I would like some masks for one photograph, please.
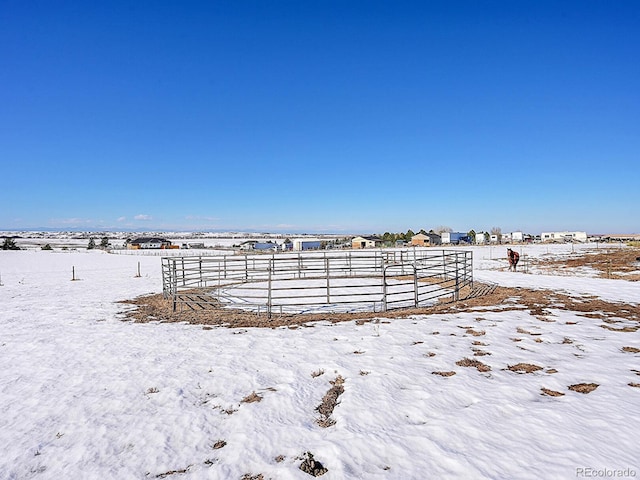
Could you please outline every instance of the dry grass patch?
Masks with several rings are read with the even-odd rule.
[[[625,346],[626,347],[622,347],[622,351],[632,353],[640,353],[640,349],[635,347],[631,347]]]
[[[589,267],[598,271],[600,276],[604,278],[616,278],[631,281],[636,281],[640,280],[640,275],[628,273],[638,270],[636,258],[640,255],[640,248],[629,247],[622,249],[618,248],[614,249],[602,249],[595,252],[597,253],[586,253],[582,255],[563,259],[532,259],[532,262],[541,269],[557,273],[563,273],[570,269],[585,267]]]
[[[210,447],[213,449],[220,449],[227,445],[227,442],[224,440],[218,440]]]
[[[522,288],[495,287],[491,293],[471,298],[463,298],[457,302],[442,302],[430,307],[389,311],[384,313],[386,319],[403,318],[415,315],[468,312],[480,308],[490,307],[489,311],[502,312],[528,309],[532,315],[548,317],[551,313],[544,309],[574,311],[581,315],[589,315],[599,311],[600,318],[604,319],[616,317],[630,321],[632,325],[619,329],[602,326],[615,331],[630,332],[640,329],[640,305],[634,304],[609,302],[593,297],[574,298],[549,290],[533,290]],[[167,322],[186,323],[234,328],[257,327],[273,328],[285,326],[289,327],[304,326],[317,321],[329,321],[335,323],[347,321],[357,321],[361,323],[375,321],[374,317],[379,315],[372,312],[305,314],[289,314],[268,318],[266,314],[259,314],[238,309],[224,308],[213,300],[206,305],[206,310],[192,310],[186,307],[173,313],[171,300],[164,299],[162,294],[154,294],[120,302],[135,307],[123,312],[125,319],[137,322]],[[467,333],[471,335],[482,335],[485,333],[467,328]],[[565,324],[577,324],[568,320]],[[435,330],[432,334],[436,335],[440,333]],[[530,335],[538,334],[525,332]]]
[[[491,355],[491,353],[489,352],[473,348],[475,349],[472,349],[474,353],[474,356],[484,356]]]
[[[518,364],[507,366],[508,370],[513,371],[519,373],[532,373],[537,371],[542,370],[542,367],[532,364],[526,363],[518,363]]]
[[[640,388],[640,383],[630,382],[628,385],[632,387]]]
[[[550,368],[552,369],[548,369],[544,372],[548,374],[553,374],[558,373],[558,370],[556,369]]]
[[[344,378],[339,375],[333,380],[329,382],[332,386],[323,397],[322,402],[316,409],[320,414],[322,416],[315,422],[321,427],[326,428],[335,424],[335,420],[331,416],[338,402],[338,398],[344,391]]]
[[[264,476],[261,474],[254,475],[249,473],[243,475],[240,480],[264,480]]]
[[[432,374],[441,376],[445,377],[449,377],[454,375],[457,373],[454,371],[433,371]]]
[[[477,331],[471,328],[469,328],[464,332],[473,336],[482,336],[486,334],[486,332],[484,331]]]
[[[543,387],[542,389],[541,387],[542,394],[545,395],[557,397],[558,396],[564,396],[565,394],[563,393],[548,389]]]
[[[595,390],[600,385],[593,383],[579,383],[581,384],[576,384],[568,386],[569,390],[570,390],[585,394],[587,394]]]
[[[258,394],[255,391],[241,400],[241,403],[252,403],[259,402],[261,401],[263,397]]]
[[[640,330],[640,325],[634,326],[627,326],[620,328],[615,328],[608,325],[600,325],[600,327],[611,331],[620,332],[636,332],[639,328]]]
[[[312,372],[311,375],[314,378],[318,377],[324,374],[325,373],[324,370],[320,369],[319,370]]]
[[[517,327],[516,331],[521,334],[525,334],[533,336],[537,336],[542,334],[540,333],[536,333],[527,331],[520,327]]]
[[[456,365],[464,367],[472,367],[476,368],[480,372],[487,372],[491,370],[491,367],[479,361],[474,359],[465,358],[458,361],[457,360]]]
[[[328,472],[328,469],[322,465],[319,461],[315,460],[313,454],[307,452],[303,457],[303,461],[299,467],[302,471],[314,477],[320,476]]]

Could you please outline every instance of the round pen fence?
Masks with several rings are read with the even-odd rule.
[[[390,309],[430,306],[445,296],[457,301],[460,289],[473,286],[471,252],[425,248],[399,250],[325,251],[243,255],[162,257],[163,289],[164,296],[172,301],[174,310],[186,306],[193,309],[206,309],[211,306],[237,308],[266,314],[372,311],[386,311]]]

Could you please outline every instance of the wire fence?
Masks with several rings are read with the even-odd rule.
[[[298,313],[328,311],[336,312],[355,311],[385,311],[398,308],[427,306],[448,295],[457,301],[460,288],[473,285],[472,253],[468,251],[442,250],[427,248],[402,249],[350,251],[294,252],[268,254],[207,256],[171,256],[162,258],[163,291],[165,298],[172,300],[174,310],[186,306],[193,309],[205,309],[212,305],[238,308],[267,313]]]

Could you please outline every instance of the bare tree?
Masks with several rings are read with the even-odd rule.
[[[445,226],[437,226],[433,231],[439,235],[440,235],[444,232],[453,232],[453,230],[451,227]]]
[[[500,243],[502,240],[502,232],[500,227],[492,227],[490,232],[492,236],[493,235],[496,235],[498,243]]]

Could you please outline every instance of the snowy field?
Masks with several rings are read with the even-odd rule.
[[[551,306],[545,322],[525,306],[519,309],[480,308],[464,312],[385,320],[381,313],[373,322],[315,323],[306,328],[242,329],[124,321],[122,300],[161,291],[160,257],[145,255],[117,255],[79,249],[75,251],[0,251],[0,479],[312,479],[299,467],[308,451],[327,469],[322,479],[552,479],[640,477],[640,387],[640,332],[602,328],[602,319]],[[579,299],[588,294],[612,302],[640,303],[640,282],[598,278],[588,268],[562,275],[544,275],[532,260],[540,258],[571,258],[594,245],[518,246],[522,258],[531,261],[526,272],[506,272],[506,247],[473,247],[475,279],[505,286],[553,290]],[[333,386],[341,383],[343,389],[325,427],[318,425],[321,414],[316,409]],[[489,368],[475,369],[456,364],[466,358],[477,360]],[[520,363],[541,367],[530,373],[507,369]],[[575,384],[598,385],[589,394],[568,389]]]

